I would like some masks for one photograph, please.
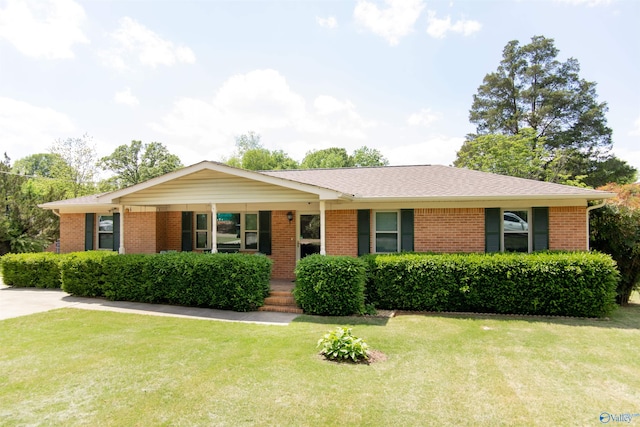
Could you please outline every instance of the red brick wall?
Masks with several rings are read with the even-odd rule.
[[[272,278],[293,279],[296,260],[296,226],[295,219],[290,223],[287,218],[287,211],[272,211],[272,255],[269,256],[274,262],[272,270]]]
[[[326,227],[326,251],[328,255],[334,255],[357,256],[358,249],[357,246],[357,210],[342,210],[340,211],[326,211],[325,215]]]
[[[125,213],[124,222],[124,244],[126,253],[154,253],[158,252],[156,245],[156,212],[131,212]]]
[[[165,246],[158,250],[171,250],[180,251],[182,247],[182,213],[178,211],[179,212],[166,212],[164,225],[165,229]]]
[[[586,207],[549,207],[549,249],[554,250],[587,250],[587,244]]]
[[[77,214],[60,214],[60,253],[66,253],[80,251],[85,251],[85,213],[79,213]]]
[[[414,209],[414,250],[422,252],[430,251],[437,252],[485,252],[484,208],[449,208],[447,209]]]

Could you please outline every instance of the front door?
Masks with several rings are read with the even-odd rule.
[[[299,238],[298,243],[298,254],[297,252],[298,260],[312,254],[316,254],[320,253],[321,244],[320,235],[320,214],[316,213],[309,214],[305,213],[299,215],[297,223],[298,225],[298,234]]]

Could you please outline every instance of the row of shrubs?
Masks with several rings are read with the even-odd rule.
[[[59,255],[45,253],[29,254],[9,254],[2,257],[2,272],[4,284],[15,286],[26,286],[46,288],[60,287],[67,292],[76,296],[103,297],[113,300],[120,300],[248,311],[256,309],[264,304],[264,298],[268,295],[272,261],[264,256],[237,254],[197,254],[188,252],[150,255],[136,254],[118,255],[113,252],[91,251]]]
[[[325,315],[347,315],[365,312],[365,306],[374,306],[379,309],[394,309],[420,311],[476,312],[600,317],[612,312],[619,274],[614,261],[608,255],[590,252],[558,253],[545,252],[530,254],[416,254],[368,255],[361,258],[313,255],[303,259],[297,264],[294,297],[306,313]],[[49,288],[59,287],[74,295],[122,300],[249,311],[261,306],[269,291],[269,280],[272,263],[267,257],[237,254],[213,254],[175,253],[159,255],[117,255],[112,252],[79,252],[63,255],[45,253],[4,255],[1,262],[3,279],[7,285]]]
[[[615,262],[608,255],[590,252],[544,252],[531,254],[419,254],[415,253],[380,255],[368,255],[358,259],[347,257],[310,256],[301,260],[297,265],[295,298],[306,313],[325,315],[346,315],[363,312],[367,303],[379,309],[396,309],[412,311],[438,311],[600,317],[607,315],[615,308],[616,287],[619,277]]]

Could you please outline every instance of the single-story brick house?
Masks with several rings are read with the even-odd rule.
[[[262,252],[274,260],[273,278],[292,278],[297,259],[313,253],[355,256],[366,253],[410,251],[457,252],[475,252],[555,250],[588,250],[588,221],[589,201],[598,201],[614,196],[606,192],[437,165],[274,171],[246,171],[215,162],[204,161],[136,185],[113,192],[42,204],[42,208],[54,210],[60,217],[60,249],[62,253],[86,250],[116,250],[122,253],[156,253],[166,251],[192,251],[215,252],[225,251]]]

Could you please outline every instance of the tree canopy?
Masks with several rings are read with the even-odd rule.
[[[276,150],[272,151],[265,148],[261,143],[261,136],[252,131],[236,137],[236,152],[231,158],[227,159],[225,163],[232,166],[249,170],[272,170],[295,169],[299,166],[297,162],[281,150]]]
[[[563,62],[557,59],[559,51],[554,44],[554,40],[543,36],[534,36],[529,44],[522,45],[516,40],[510,41],[503,50],[503,57],[496,71],[486,75],[473,98],[473,103],[470,112],[470,122],[476,125],[476,134],[467,136],[467,141],[472,141],[482,135],[497,134],[512,136],[518,135],[525,128],[533,129],[536,138],[545,138],[541,142],[546,150],[542,165],[544,169],[555,168],[555,172],[542,174],[548,180],[562,181],[563,176],[570,180],[582,175],[586,175],[585,181],[594,186],[601,185],[611,180],[624,183],[633,182],[637,171],[610,153],[612,145],[612,130],[608,127],[606,117],[607,103],[597,101],[596,84],[579,77],[580,66],[576,59],[570,58]],[[612,165],[616,166],[614,170],[608,169]]]
[[[597,189],[617,193],[616,197],[607,200],[607,204],[602,208],[594,210],[590,215],[590,239],[592,248],[610,254],[617,263],[621,274],[621,279],[618,285],[616,298],[618,303],[624,305],[628,303],[632,291],[640,287],[640,184],[629,184],[625,185],[609,184]]]
[[[99,160],[98,164],[102,169],[115,173],[114,177],[107,179],[112,188],[118,189],[130,186],[181,168],[183,166],[178,156],[171,154],[163,144],[156,142],[145,144],[140,141],[133,140],[129,145],[121,145],[117,147],[111,155],[103,157]]]
[[[390,163],[382,154],[379,150],[364,146],[355,150],[352,155],[349,155],[345,148],[333,147],[325,149],[309,151],[299,166],[303,169],[328,168],[358,167],[379,166],[385,166]]]

